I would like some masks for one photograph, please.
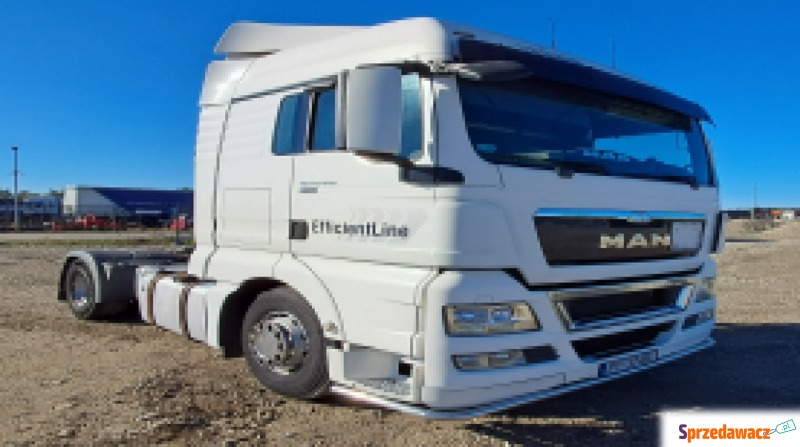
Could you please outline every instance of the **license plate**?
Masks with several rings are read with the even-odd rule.
[[[652,363],[658,359],[658,353],[657,348],[645,351],[636,353],[602,363],[598,366],[598,376],[603,377],[612,376],[627,371],[643,367]]]
[[[673,222],[671,230],[671,251],[694,251],[700,248],[702,233],[702,222]]]

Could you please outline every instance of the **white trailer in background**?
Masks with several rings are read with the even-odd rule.
[[[61,275],[59,295],[79,318],[102,317],[135,300],[145,320],[221,349],[228,356],[242,355],[264,386],[291,397],[313,398],[329,391],[357,397],[410,413],[439,418],[472,417],[606,381],[658,365],[710,346],[715,310],[713,253],[722,247],[717,182],[700,122],[710,119],[701,106],[617,72],[541,47],[465,26],[421,17],[368,27],[291,26],[242,23],[230,26],[215,49],[228,56],[209,65],[201,96],[195,160],[195,249],[188,255],[107,251],[69,253]]]
[[[106,197],[98,193],[94,188],[86,186],[67,185],[64,189],[63,200],[63,214],[73,216],[81,216],[89,214],[103,216],[121,215],[124,211]]]

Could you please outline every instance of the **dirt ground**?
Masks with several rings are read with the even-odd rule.
[[[462,421],[431,421],[334,399],[312,403],[287,399],[267,391],[250,375],[242,359],[226,360],[210,348],[137,321],[85,322],[73,319],[65,304],[55,301],[57,271],[67,247],[0,245],[0,436],[3,445],[345,445],[367,446],[454,445],[653,445],[658,437],[658,413],[665,409],[705,408],[748,409],[800,408],[800,349],[800,222],[761,232],[746,231],[739,222],[731,226],[725,253],[719,257],[717,346],[702,353],[625,379],[490,416]]]

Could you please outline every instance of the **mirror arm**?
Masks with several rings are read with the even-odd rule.
[[[346,138],[346,101],[347,71],[342,71],[337,76],[335,95],[336,95],[335,104],[336,106],[334,123],[335,121],[335,145],[337,149],[346,149],[347,145]]]
[[[387,162],[396,164],[402,168],[408,168],[413,166],[413,163],[407,158],[398,155],[386,153],[366,151],[364,150],[352,150],[353,153],[371,161],[380,162]]]
[[[454,185],[465,184],[465,178],[463,173],[455,169],[451,168],[435,166],[416,166],[407,158],[391,154],[363,151],[353,151],[354,154],[376,162],[387,162],[397,164],[400,168],[399,177],[402,182],[424,185],[440,185],[447,184]]]

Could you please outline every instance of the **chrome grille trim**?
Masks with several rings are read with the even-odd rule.
[[[576,218],[599,219],[614,219],[623,220],[631,222],[648,222],[654,220],[704,221],[706,216],[701,213],[657,211],[650,211],[644,212],[620,210],[586,209],[554,208],[543,208],[535,211],[534,217],[563,217]]]
[[[694,291],[697,282],[697,278],[671,278],[657,281],[628,283],[618,285],[564,289],[551,291],[547,294],[549,299],[556,309],[559,316],[566,329],[571,332],[583,331],[653,319],[682,312],[687,306]],[[680,291],[672,302],[666,305],[634,308],[628,314],[605,318],[600,317],[594,320],[586,321],[575,321],[570,313],[567,304],[570,300],[586,298],[593,298],[602,299],[606,297],[634,292],[651,291],[680,287]]]

